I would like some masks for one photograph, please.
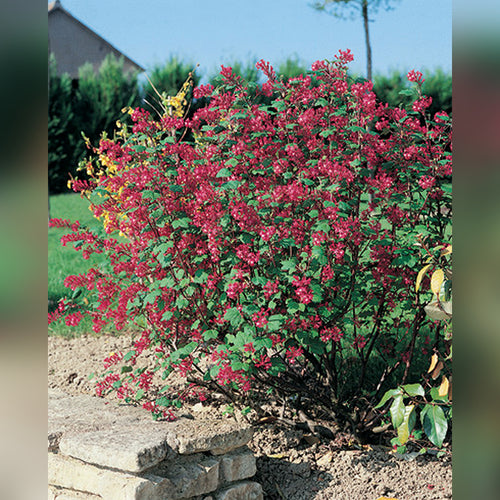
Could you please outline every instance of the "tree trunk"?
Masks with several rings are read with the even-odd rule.
[[[364,26],[366,46],[367,56],[367,79],[371,81],[372,79],[372,58],[370,41],[369,34],[369,30],[368,7],[368,0],[363,0],[362,5],[362,13]]]

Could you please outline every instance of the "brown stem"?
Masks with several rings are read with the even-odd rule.
[[[414,350],[417,336],[418,336],[421,321],[425,314],[421,308],[417,312],[415,319],[413,323],[413,328],[412,339],[410,343],[408,360],[405,363],[406,366],[401,383],[401,386],[405,384],[409,371],[410,366],[413,355]]]

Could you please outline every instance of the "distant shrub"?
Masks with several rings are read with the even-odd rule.
[[[194,73],[195,65],[180,61],[176,56],[171,56],[165,64],[156,64],[151,70],[147,72],[148,81],[144,83],[141,89],[141,93],[144,101],[142,105],[151,111],[156,107],[159,107],[157,103],[158,98],[156,91],[163,93],[167,96],[176,94],[178,90],[183,84],[191,73],[194,80],[194,84],[197,85],[199,81],[199,77]]]
[[[138,106],[141,101],[136,74],[125,74],[123,70],[123,59],[116,59],[111,53],[103,62],[96,75],[91,64],[84,65],[79,71],[79,78],[71,81],[68,75],[57,76],[54,62],[51,66],[49,92],[49,192],[53,194],[66,191],[70,174],[75,175],[79,162],[84,159],[87,151],[82,137],[82,133],[95,143],[104,131],[112,135],[116,121],[121,115],[120,110],[125,106]]]
[[[51,193],[60,192],[65,188],[69,179],[68,172],[75,175],[78,164],[74,154],[74,149],[77,142],[82,142],[81,136],[75,139],[76,130],[74,120],[72,82],[68,75],[57,76],[55,59],[51,59],[49,66],[49,93],[48,126],[48,180]]]
[[[427,96],[432,97],[432,102],[428,109],[429,114],[432,116],[439,111],[444,111],[451,116],[452,112],[452,77],[441,69],[437,69],[434,73],[426,73],[425,80],[422,86],[422,92]],[[409,111],[412,103],[412,99],[411,95],[402,95],[400,92],[408,89],[408,83],[405,76],[397,71],[393,71],[390,75],[384,75],[378,74],[373,77],[373,90],[379,100],[389,104],[392,108],[401,105]]]

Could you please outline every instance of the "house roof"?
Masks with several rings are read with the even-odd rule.
[[[56,0],[48,4],[48,15],[58,12],[62,13],[83,31],[85,31],[100,42],[108,51],[116,55],[124,58],[124,61],[141,73],[146,69],[128,57],[106,40],[94,31],[77,19],[68,11],[62,6],[60,0]],[[49,31],[49,39],[50,37],[50,29]]]

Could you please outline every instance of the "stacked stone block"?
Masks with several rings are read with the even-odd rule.
[[[174,422],[153,422],[149,414],[141,409],[109,402],[86,395],[71,396],[53,390],[49,394],[49,419],[48,440],[49,462],[49,500],[188,500],[263,500],[262,486],[251,480],[256,471],[256,459],[246,445],[252,436],[252,428],[229,420],[212,421],[182,418]]]

